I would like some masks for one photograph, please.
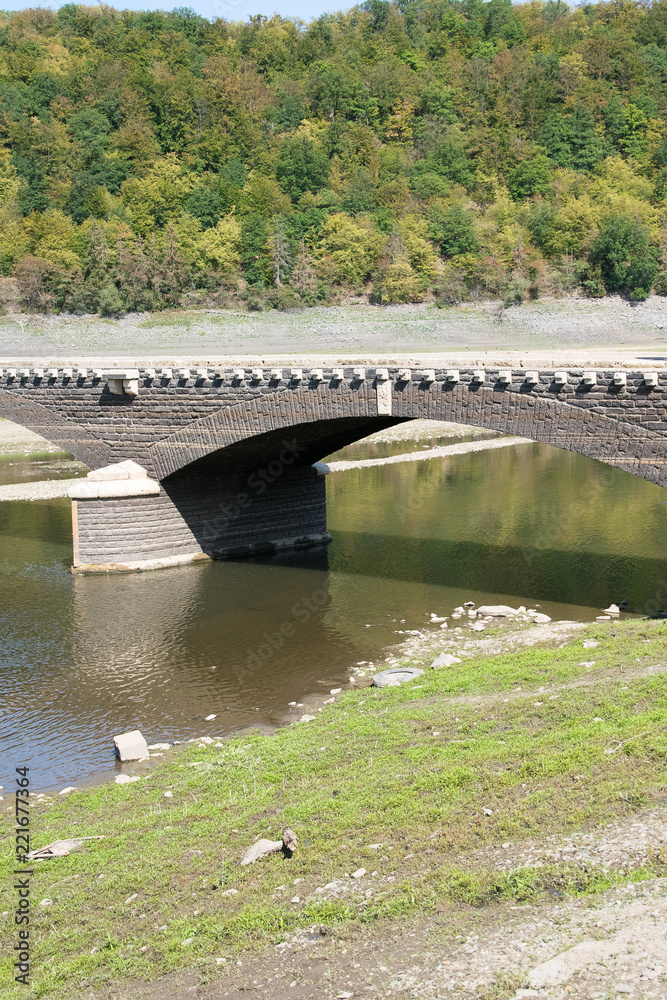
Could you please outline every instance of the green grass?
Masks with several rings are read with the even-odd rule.
[[[75,996],[80,985],[154,977],[164,972],[282,939],[291,929],[315,923],[343,925],[432,911],[444,902],[476,906],[555,895],[595,893],[627,879],[637,880],[665,873],[664,859],[657,855],[641,869],[620,871],[563,864],[501,872],[474,855],[485,846],[580,829],[628,815],[664,797],[667,750],[667,693],[663,675],[631,677],[633,672],[665,661],[665,624],[631,621],[586,629],[582,636],[599,640],[598,648],[584,650],[581,636],[561,649],[542,648],[466,661],[451,668],[425,672],[416,686],[346,692],[312,722],[287,727],[270,736],[254,734],[229,739],[222,748],[191,746],[153,769],[152,777],[124,787],[109,783],[31,810],[32,835],[37,847],[59,837],[105,834],[66,858],[38,865],[32,881],[33,903],[50,896],[54,905],[33,909],[35,937],[32,980],[35,996]],[[237,865],[240,854],[259,836],[277,837],[284,824],[296,830],[300,845],[291,860],[277,855],[244,869]],[[354,890],[335,900],[314,890],[362,866],[378,873],[371,897]],[[2,956],[11,954],[15,935],[9,916],[2,919]],[[11,815],[3,811],[3,858],[12,857]],[[11,981],[11,963],[5,956],[0,981]],[[14,906],[9,888],[4,909]],[[21,987],[4,995],[21,996]]]

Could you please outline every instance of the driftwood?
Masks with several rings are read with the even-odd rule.
[[[40,849],[29,852],[24,856],[31,860],[43,860],[58,857],[62,857],[67,856],[70,852],[79,848],[86,840],[100,839],[104,839],[104,836],[87,837],[67,839],[59,839]]]
[[[248,849],[243,856],[240,862],[241,866],[251,864],[269,854],[282,851],[290,858],[297,845],[297,838],[295,833],[288,828],[284,828],[282,840],[274,841],[263,839],[259,840]]]

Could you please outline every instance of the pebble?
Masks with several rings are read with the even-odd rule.
[[[366,874],[366,869],[362,867],[353,872],[350,877],[356,879],[358,879],[362,877]]]

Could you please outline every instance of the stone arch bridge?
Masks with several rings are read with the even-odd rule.
[[[74,572],[156,568],[206,557],[226,557],[327,542],[323,456],[376,430],[414,418],[449,420],[522,436],[598,459],[663,486],[667,485],[667,372],[600,369],[553,370],[450,368],[422,369],[355,367],[296,368],[287,366],[242,368],[0,368],[0,415],[32,429],[91,467],[88,478],[72,485]]]

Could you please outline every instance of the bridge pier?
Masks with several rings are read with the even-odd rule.
[[[75,574],[136,571],[154,569],[210,558],[229,558],[329,543],[330,539],[326,526],[325,467],[319,464],[282,467],[272,482],[269,473],[263,478],[243,470],[184,472],[159,483],[146,477],[123,482],[94,479],[107,470],[98,470],[71,487],[74,553],[72,569]]]

